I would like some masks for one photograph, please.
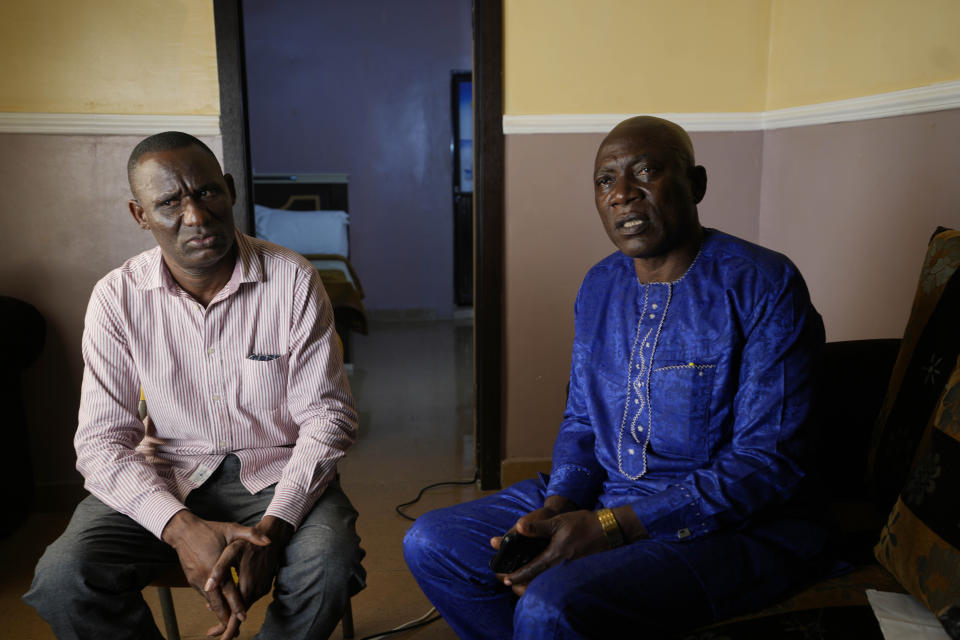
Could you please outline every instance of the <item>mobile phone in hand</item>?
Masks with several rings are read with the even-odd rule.
[[[542,552],[549,544],[551,538],[543,537],[530,537],[522,535],[515,531],[511,531],[504,535],[499,548],[490,562],[490,568],[497,573],[511,573],[527,564]]]

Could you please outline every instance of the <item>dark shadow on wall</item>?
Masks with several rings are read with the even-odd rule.
[[[41,357],[27,373],[24,380],[24,394],[31,437],[30,446],[32,461],[43,461],[44,467],[34,464],[35,492],[34,511],[69,512],[85,494],[82,477],[76,470],[76,456],[72,441],[76,430],[80,394],[81,378],[69,364],[70,359],[77,356],[68,352],[63,336],[56,326],[48,325],[47,345]]]
[[[0,282],[0,291],[26,301],[37,309],[44,318],[46,329],[44,348],[37,359],[24,371],[22,379],[23,418],[26,431],[25,444],[32,468],[31,477],[19,481],[29,483],[34,496],[33,511],[62,511],[71,509],[83,494],[81,476],[75,469],[76,460],[73,443],[77,422],[82,372],[79,349],[69,345],[78,340],[83,327],[63,327],[59,319],[63,317],[55,291],[55,283],[64,279],[40,268],[23,268],[5,271],[4,282]],[[82,326],[82,308],[78,314]]]

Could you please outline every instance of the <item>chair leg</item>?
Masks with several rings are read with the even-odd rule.
[[[343,638],[347,640],[354,638],[354,626],[352,612],[351,600],[348,597],[341,622],[342,624]]]
[[[162,586],[158,586],[158,597],[160,602],[161,610],[167,635],[167,640],[181,640],[174,606],[170,587]],[[351,601],[348,597],[341,622],[343,631],[343,638],[346,640],[352,640],[355,635]]]
[[[158,586],[158,595],[167,635],[167,640],[181,640],[180,636],[170,587],[164,586]]]

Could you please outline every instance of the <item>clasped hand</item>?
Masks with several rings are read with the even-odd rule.
[[[515,530],[522,535],[532,537],[550,537],[550,542],[544,551],[527,564],[511,574],[497,574],[498,579],[511,588],[518,595],[523,595],[528,584],[538,575],[549,568],[561,562],[603,551],[609,548],[609,544],[601,526],[594,512],[587,510],[561,511],[561,508],[554,507],[547,505],[520,518],[511,530]],[[490,540],[491,547],[498,550],[503,537],[498,535]]]
[[[234,523],[202,520],[185,510],[177,513],[164,530],[162,538],[174,547],[188,582],[206,598],[208,609],[215,614],[219,622],[207,632],[207,636],[218,636],[222,639],[232,638],[237,634],[241,622],[245,620],[247,607],[269,591],[279,563],[280,554],[293,528],[275,518],[266,517],[253,528]],[[237,568],[238,582],[234,581],[230,568]]]

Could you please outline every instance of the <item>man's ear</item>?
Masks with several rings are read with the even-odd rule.
[[[136,199],[130,199],[128,202],[128,207],[132,217],[141,228],[149,231],[150,227],[145,215],[143,208]]]
[[[704,166],[697,165],[689,170],[689,174],[691,183],[691,187],[694,200],[694,204],[699,204],[705,195],[707,183],[707,176]]]
[[[236,203],[236,192],[234,180],[231,174],[224,174],[224,178],[228,188],[231,199],[231,207]]]

